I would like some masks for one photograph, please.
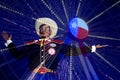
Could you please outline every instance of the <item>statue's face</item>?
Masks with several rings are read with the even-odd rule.
[[[45,38],[50,36],[51,32],[50,26],[49,26],[45,24],[46,25],[41,26],[39,29],[40,36],[45,37]]]

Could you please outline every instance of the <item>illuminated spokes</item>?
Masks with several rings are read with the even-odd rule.
[[[50,11],[60,22],[63,26],[65,23],[59,18],[57,14],[55,14],[55,12],[48,6],[50,5],[46,5],[48,4],[43,0],[40,1],[50,10]]]
[[[113,38],[109,37],[100,36],[92,35],[88,35],[88,37],[93,37],[98,38],[111,40],[115,40],[120,41],[120,39]]]
[[[63,0],[62,0],[62,4],[65,14],[65,15],[68,23],[69,19],[66,9],[65,5]]]
[[[78,15],[81,3],[82,0],[80,0],[77,8],[76,15],[77,17]]]
[[[23,13],[12,9],[0,4],[0,8],[2,8],[11,12],[16,13],[14,14],[19,14],[20,15],[31,19],[36,20],[36,18],[32,17],[32,18],[27,16]]]
[[[119,70],[107,60],[97,52],[95,52],[95,54],[108,64],[110,66],[114,69],[120,73],[120,70]],[[84,42],[84,46],[85,45],[88,47],[87,43]]]
[[[94,20],[102,15],[109,10],[115,6],[120,3],[120,0],[118,1],[105,10],[91,19],[86,23],[88,24]]]
[[[35,16],[40,17],[38,15],[30,5],[26,0],[25,1],[25,2],[32,12],[33,12]]]
[[[87,57],[85,57],[81,54],[82,55],[78,55],[83,68],[85,74],[88,80],[92,80],[92,76],[95,80],[98,80],[98,77],[92,65]],[[79,47],[79,43],[75,43],[75,45],[77,48],[77,52],[80,53],[81,53],[81,51]],[[90,75],[91,74],[93,75]]]

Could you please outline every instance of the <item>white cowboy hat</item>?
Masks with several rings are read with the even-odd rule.
[[[50,37],[51,38],[53,38],[57,33],[58,28],[57,23],[53,20],[49,18],[39,18],[36,20],[35,27],[36,31],[39,36],[41,36],[39,33],[39,29],[40,25],[45,24],[49,26],[50,26],[51,32],[52,30]]]

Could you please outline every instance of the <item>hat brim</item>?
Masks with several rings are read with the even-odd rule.
[[[40,25],[45,24],[49,26],[50,26],[51,32],[52,30],[50,37],[51,38],[55,37],[57,33],[58,29],[57,23],[53,20],[49,18],[38,18],[36,21],[35,26],[36,32],[40,37],[41,35],[39,33],[39,29]]]

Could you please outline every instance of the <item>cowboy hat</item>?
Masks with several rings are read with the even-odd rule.
[[[53,38],[57,33],[58,28],[57,23],[53,20],[49,18],[38,18],[37,20],[36,18],[35,27],[36,31],[39,36],[41,36],[39,33],[39,28],[42,24],[46,24],[46,25],[50,26],[51,32],[52,30],[50,37],[51,38]]]

